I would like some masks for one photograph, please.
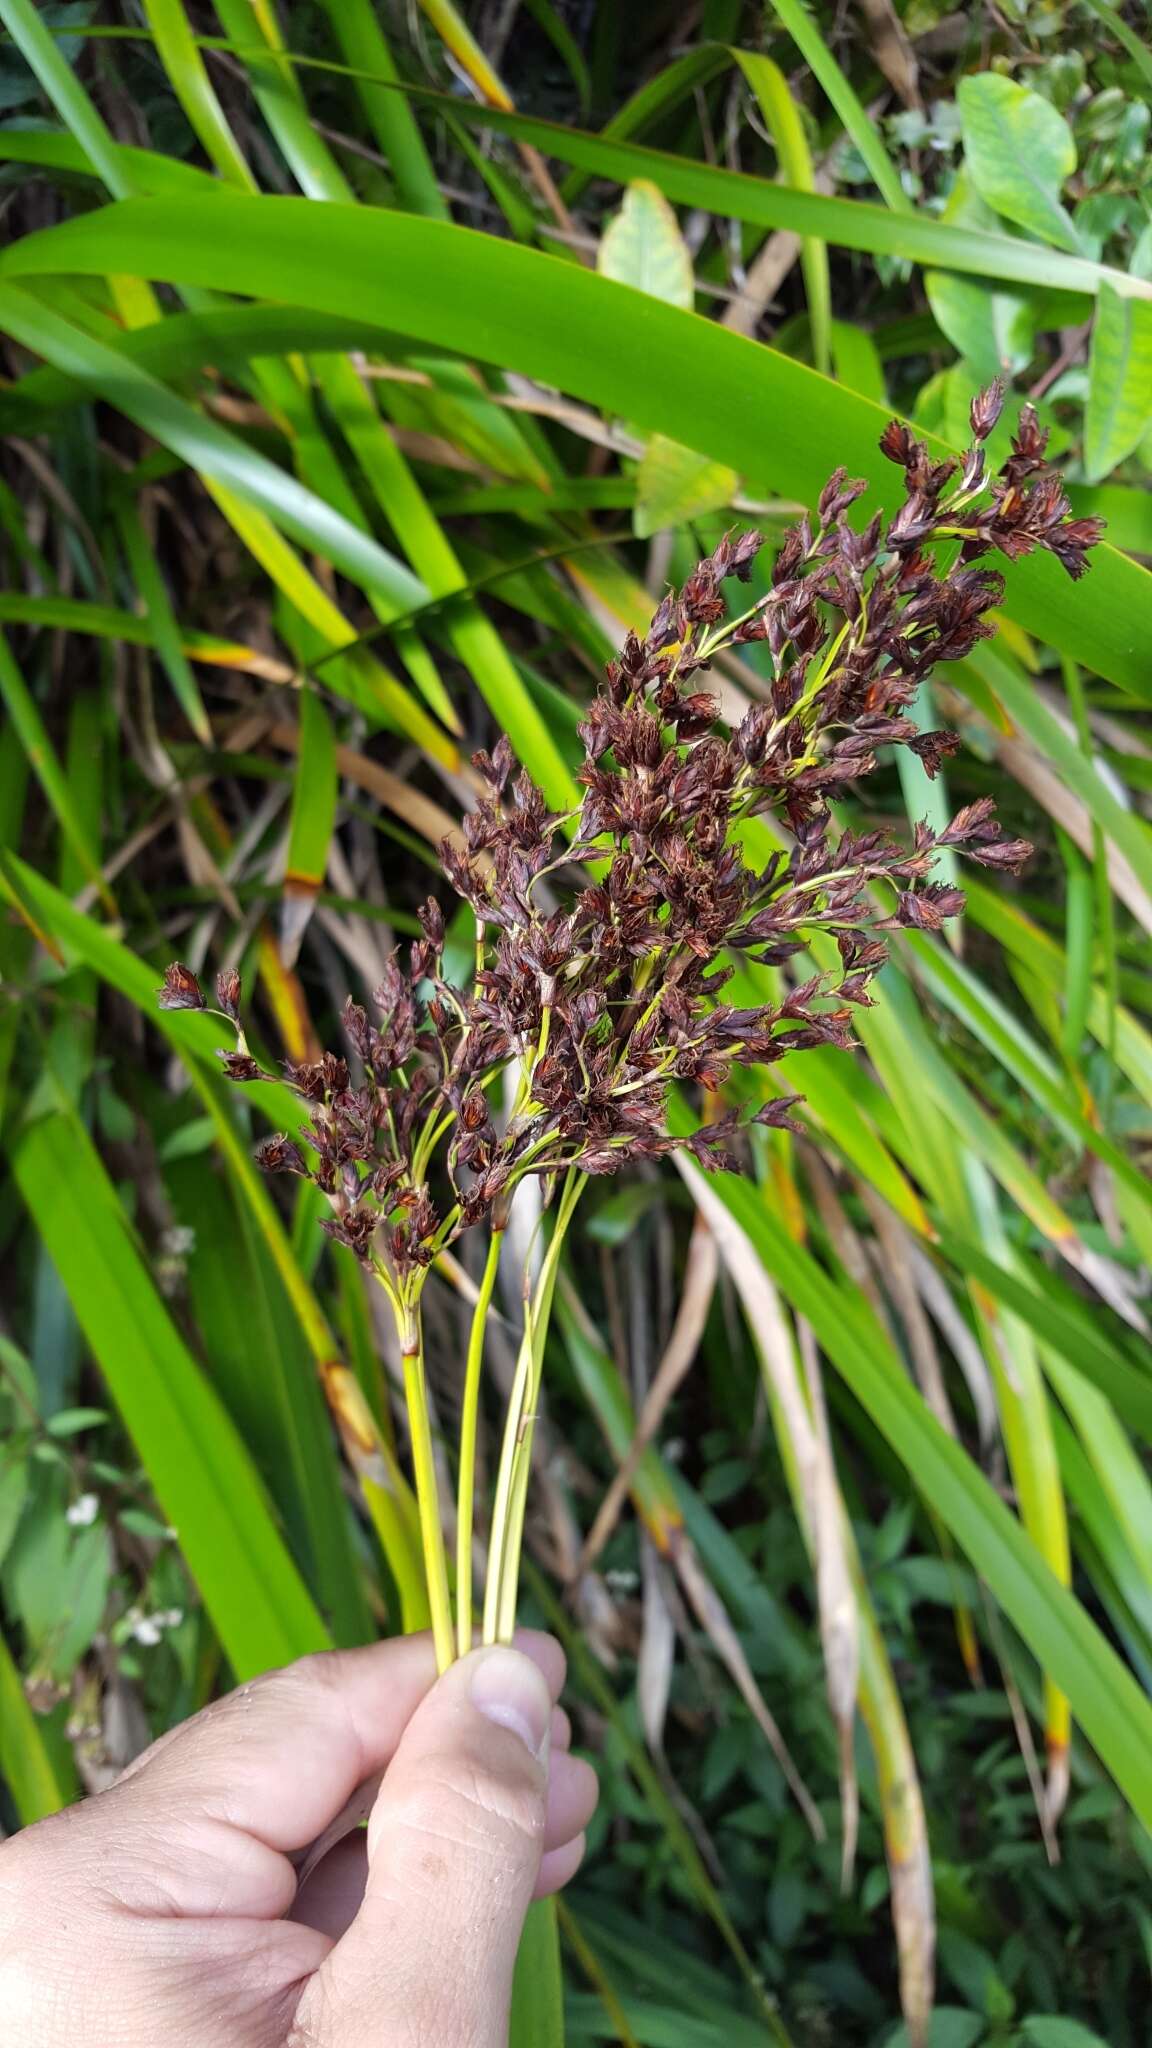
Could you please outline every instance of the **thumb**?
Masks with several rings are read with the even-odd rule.
[[[305,1993],[301,2015],[312,2027],[301,2036],[330,2048],[358,2048],[369,2040],[380,2048],[435,2042],[438,2048],[506,2048],[513,1969],[523,1923],[540,1867],[546,1816],[552,1692],[537,1664],[515,1649],[475,1650],[443,1675],[410,1720],[383,1783],[369,1823],[367,1887],[359,1914]]]

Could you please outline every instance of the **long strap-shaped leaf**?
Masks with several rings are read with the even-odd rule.
[[[4,1636],[0,1634],[0,1776],[8,1784],[19,1820],[27,1826],[62,1808],[76,1795],[75,1778],[54,1754],[25,1696],[21,1676]]]
[[[282,1541],[252,1462],[224,1409],[173,1325],[136,1244],[113,1186],[79,1119],[57,1110],[27,1125],[12,1153],[15,1177],[170,1522],[234,1671],[241,1679],[328,1645],[328,1633]]]
[[[870,481],[881,504],[894,508],[900,482],[875,445],[886,419],[883,409],[773,351],[577,266],[459,227],[371,209],[230,194],[227,233],[222,235],[215,207],[183,198],[127,201],[29,237],[5,251],[0,266],[5,275],[127,273],[303,302],[322,310],[375,318],[392,328],[529,374],[674,437],[690,416],[697,448],[788,494],[811,500],[840,462]],[[1152,701],[1152,684],[1140,648],[1152,635],[1152,576],[1104,545],[1096,553],[1089,583],[1074,588],[1051,558],[1013,565],[1004,608],[1010,617],[1145,701]],[[948,446],[929,436],[933,450],[946,455]]]
[[[1075,1717],[1140,1817],[1152,1822],[1152,1706],[1081,1604],[1059,1583],[1021,1527],[962,1448],[946,1434],[887,1351],[882,1336],[864,1316],[845,1319],[842,1296],[809,1253],[789,1239],[746,1181],[722,1174],[711,1184],[736,1216],[793,1307],[809,1319],[823,1349],[916,1480],[919,1489],[959,1543],[1041,1665],[1069,1696]],[[674,1104],[673,1128],[690,1129],[690,1118]]]

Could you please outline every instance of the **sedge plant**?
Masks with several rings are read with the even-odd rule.
[[[994,385],[971,405],[973,443],[960,463],[936,463],[903,423],[891,422],[880,447],[904,471],[904,502],[858,531],[846,516],[866,487],[839,470],[778,550],[767,591],[731,616],[724,584],[749,582],[761,535],[728,536],[658,608],[645,637],[629,634],[580,724],[582,805],[559,815],[515,760],[507,737],[473,759],[483,791],[463,825],[463,845],[442,844],[442,874],[475,923],[471,983],[457,988],[445,975],[443,908],[430,898],[407,959],[392,958],[369,1011],[349,998],[342,1015],[348,1051],[284,1065],[284,1078],[309,1107],[300,1139],[275,1134],[258,1149],[263,1167],[311,1179],[331,1205],[322,1227],[361,1261],[384,1291],[396,1320],[432,1626],[440,1668],[472,1647],[478,1617],[473,1582],[477,1456],[485,1333],[513,1201],[529,1177],[541,1184],[547,1243],[524,1275],[523,1325],[491,1504],[480,1633],[485,1644],[512,1637],[537,1408],[554,1289],[564,1241],[586,1183],[684,1145],[707,1170],[738,1169],[741,1121],[789,1127],[798,1097],[778,1093],[747,1117],[731,1109],[681,1139],[665,1131],[669,1090],[683,1084],[719,1097],[733,1065],[769,1066],[798,1049],[850,1045],[852,1006],[867,1004],[890,927],[938,930],[964,898],[932,875],[938,851],[951,848],[990,868],[1016,869],[1031,849],[1002,837],[989,800],[969,804],[942,832],[917,824],[910,841],[835,827],[830,800],[876,767],[879,749],[908,746],[933,776],[954,738],[920,730],[907,711],[936,663],[960,659],[988,634],[1004,581],[981,557],[1048,550],[1077,578],[1101,523],[1072,516],[1032,408],[1024,408],[1008,461],[989,473],[983,446],[999,415],[1003,391]],[[467,1230],[488,1236],[463,1369],[454,1570],[449,1566],[426,1386],[422,1299],[430,1270]],[[700,683],[721,650],[756,641],[771,653],[772,683],[730,734],[717,731],[719,703]],[[224,1069],[239,1083],[267,1077],[243,1035],[238,976],[220,975],[215,1008],[237,1032]],[[722,993],[738,957],[780,970],[774,1001],[735,1008]],[[164,1008],[209,1008],[195,976],[175,963],[158,998]],[[770,816],[780,847],[758,868],[744,858],[743,821]],[[820,933],[834,943],[836,967],[798,978],[791,966]]]

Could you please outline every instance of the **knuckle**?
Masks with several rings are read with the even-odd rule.
[[[321,1651],[307,1654],[276,1670],[265,1674],[251,1683],[253,1691],[267,1690],[294,1696],[322,1694],[327,1695],[338,1692],[342,1661],[339,1652]]]
[[[525,1755],[507,1768],[497,1768],[487,1756],[467,1751],[440,1756],[422,1785],[416,1788],[409,1817],[419,1823],[422,1810],[426,1822],[445,1834],[453,1834],[473,1848],[492,1842],[519,1855],[526,1849],[535,1852],[542,1844],[546,1813],[544,1773]]]

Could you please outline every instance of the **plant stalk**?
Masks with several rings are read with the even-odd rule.
[[[483,1639],[486,1644],[510,1641],[514,1630],[520,1559],[533,1447],[535,1417],[554,1288],[564,1236],[588,1177],[573,1166],[566,1175],[555,1224],[535,1289],[525,1303],[525,1325],[504,1432],[489,1548]]]
[[[504,1225],[492,1229],[487,1259],[473,1313],[465,1370],[460,1429],[457,1530],[457,1654],[464,1657],[472,1647],[473,1611],[472,1595],[475,1476],[479,1405],[487,1318],[495,1286],[504,1234]]]
[[[407,1307],[400,1327],[404,1385],[410,1431],[423,1554],[438,1672],[444,1672],[454,1659],[455,1652],[447,1564],[431,1436],[424,1365],[422,1323],[418,1309]]]

